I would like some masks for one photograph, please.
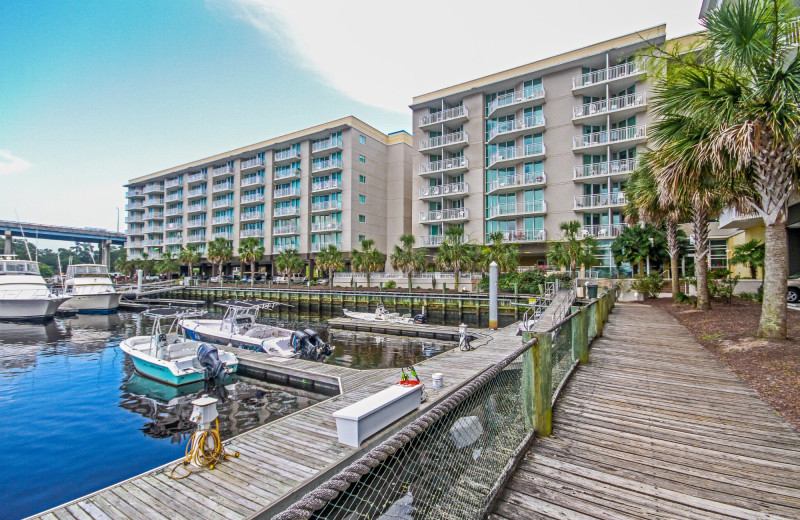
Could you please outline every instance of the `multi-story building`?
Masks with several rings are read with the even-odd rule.
[[[635,166],[637,153],[647,142],[647,107],[649,87],[636,55],[648,46],[662,46],[666,40],[666,27],[662,25],[413,98],[414,176],[413,230],[419,246],[437,248],[447,227],[460,226],[470,239],[483,244],[493,232],[502,232],[505,241],[520,244],[521,264],[545,263],[546,241],[559,239],[561,222],[580,220],[584,236],[595,236],[601,243],[601,268],[613,266],[609,245],[623,228],[624,182]]]
[[[209,242],[220,236],[232,243],[235,257],[241,238],[256,237],[265,245],[266,256],[261,265],[269,267],[275,255],[286,249],[296,249],[304,259],[313,259],[315,253],[333,243],[347,255],[365,238],[373,239],[380,250],[385,252],[410,230],[412,137],[406,132],[384,134],[354,117],[341,119],[134,179],[127,186],[128,258],[141,258],[143,251],[151,258],[159,258],[163,251],[177,252],[190,244],[204,253]]]

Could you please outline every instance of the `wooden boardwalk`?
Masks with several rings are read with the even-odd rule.
[[[269,517],[282,509],[423,413],[433,405],[520,346],[522,340],[515,335],[517,327],[513,325],[490,333],[482,329],[482,337],[471,343],[479,349],[468,352],[451,350],[416,365],[417,373],[424,382],[430,383],[434,372],[444,373],[444,389],[436,390],[427,384],[428,400],[417,412],[370,438],[357,449],[338,443],[333,412],[394,384],[400,377],[400,369],[359,370],[299,360],[276,360],[265,355],[260,361],[263,365],[278,365],[307,373],[318,370],[320,377],[338,378],[344,393],[313,406],[240,435],[226,444],[228,451],[240,451],[240,457],[220,463],[212,470],[198,470],[185,480],[174,480],[167,477],[174,462],[32,517],[49,520],[117,519],[122,518],[176,520],[211,519],[218,520],[250,518],[256,516]],[[245,354],[249,361],[258,355]]]
[[[536,441],[506,487],[489,518],[493,520],[542,519],[747,519],[800,519],[800,436],[719,360],[693,340],[689,333],[668,314],[642,305],[620,305],[616,307],[602,335],[592,346],[590,365],[580,367],[554,409],[553,435]]]

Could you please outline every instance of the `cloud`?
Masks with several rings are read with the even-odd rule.
[[[264,34],[289,61],[315,73],[321,82],[360,102],[404,114],[412,97],[641,29],[667,22],[671,35],[683,34],[697,30],[698,0],[657,1],[653,0],[615,0],[613,7],[599,8],[595,0],[581,0],[570,2],[533,2],[529,0],[506,0],[497,4],[473,0],[448,1],[412,0],[393,2],[369,0],[320,1],[253,0],[206,0],[211,4],[248,23]]]
[[[9,150],[0,150],[0,176],[24,172],[33,166],[29,161],[15,156]]]

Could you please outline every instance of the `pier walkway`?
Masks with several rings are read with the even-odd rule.
[[[519,347],[522,341],[515,335],[517,327],[513,325],[496,331],[471,329],[481,336],[471,342],[478,350],[465,352],[453,349],[416,365],[416,370],[423,382],[430,383],[434,372],[444,373],[444,389],[437,390],[427,385],[428,400],[419,410],[367,440],[358,448],[339,444],[333,412],[386,388],[399,380],[400,369],[362,370],[245,352],[241,356],[243,363],[267,370],[271,367],[295,370],[297,377],[309,376],[321,382],[337,381],[344,393],[291,415],[269,423],[238,436],[225,444],[228,451],[238,451],[242,455],[219,464],[212,470],[194,470],[191,476],[182,480],[172,480],[168,474],[177,461],[31,517],[46,520],[77,520],[126,518],[167,520],[268,518],[359,457],[422,414],[442,399]]]
[[[647,306],[619,304],[591,350],[591,363],[580,367],[559,399],[553,413],[553,434],[536,440],[508,483],[490,515],[490,520],[527,519],[730,519],[800,519],[800,435],[759,398],[757,394],[667,314]]]

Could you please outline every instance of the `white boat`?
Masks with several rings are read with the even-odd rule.
[[[231,346],[284,357],[293,357],[312,360],[324,360],[333,352],[333,348],[327,345],[314,330],[308,329],[298,331],[257,323],[258,312],[263,309],[271,309],[280,304],[272,301],[256,299],[252,300],[225,300],[214,303],[225,308],[225,314],[221,320],[201,319],[185,319],[180,323],[189,337],[195,340]]]
[[[131,357],[136,371],[146,377],[174,386],[179,386],[209,379],[224,379],[226,374],[235,373],[238,367],[238,360],[234,354],[228,351],[219,350],[214,346],[204,342],[188,339],[179,326],[179,322],[185,318],[202,316],[203,312],[176,308],[159,308],[146,311],[141,314],[154,320],[151,334],[147,336],[137,336],[126,339],[120,343],[121,350]]]
[[[405,324],[421,324],[427,322],[426,316],[421,313],[412,317],[410,314],[402,315],[398,313],[389,313],[382,304],[379,303],[374,313],[350,311],[343,308],[344,317],[366,321]]]
[[[52,318],[59,306],[70,298],[68,296],[57,296],[50,291],[39,271],[38,263],[34,261],[17,260],[13,255],[0,255],[0,319],[13,320],[44,320]]]
[[[107,267],[101,264],[77,264],[68,266],[64,282],[64,292],[72,297],[63,306],[63,310],[70,310],[82,313],[111,313],[116,312],[122,295],[116,291],[110,278]]]

